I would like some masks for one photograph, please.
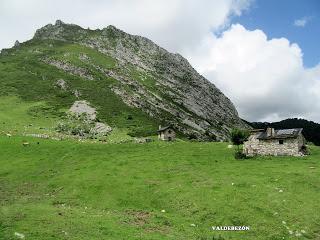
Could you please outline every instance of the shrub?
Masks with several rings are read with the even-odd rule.
[[[248,158],[243,152],[239,151],[235,151],[234,155],[235,157],[235,159],[247,159]]]
[[[94,126],[96,124],[92,121],[88,120],[87,116],[83,115],[79,115],[79,116],[71,114],[68,114],[65,120],[62,121],[58,123],[56,127],[56,131],[67,134],[72,135],[78,136],[91,138],[93,137],[90,131]]]
[[[238,159],[242,159],[246,157],[245,154],[242,153],[242,149],[240,149],[240,145],[241,145],[247,140],[249,136],[249,132],[248,130],[238,129],[236,128],[231,131],[231,139],[233,144],[237,146],[237,148],[235,154],[235,158]]]
[[[217,141],[217,139],[216,135],[207,130],[205,133],[205,135],[206,135],[208,140],[211,141]]]
[[[195,133],[191,133],[188,135],[188,139],[191,140],[197,140],[198,138],[196,134]]]
[[[238,128],[234,129],[233,129],[231,133],[231,139],[233,144],[239,146],[242,144],[243,144],[243,142],[247,140],[249,136],[249,132],[248,130],[236,129]]]

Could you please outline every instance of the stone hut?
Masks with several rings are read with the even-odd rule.
[[[267,130],[261,129],[252,130],[247,142],[244,142],[243,152],[248,156],[263,155],[268,155],[279,156],[283,155],[296,156],[301,156],[306,154],[306,150],[305,139],[302,133],[303,128],[289,129],[282,129],[276,130],[273,128],[267,128]]]
[[[157,131],[158,133],[158,138],[161,140],[171,141],[175,140],[176,134],[172,127],[170,126],[163,127],[159,126],[159,130]]]

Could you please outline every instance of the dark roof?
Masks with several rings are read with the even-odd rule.
[[[273,130],[275,131],[273,136],[267,136],[267,132],[266,131],[258,133],[257,139],[279,139],[294,138],[298,137],[298,135],[302,133],[303,128],[296,128],[292,129],[285,129]]]
[[[171,126],[168,126],[160,128],[157,132],[162,132],[170,128],[173,128]]]
[[[249,132],[252,133],[256,133],[265,131],[265,129],[250,129]]]

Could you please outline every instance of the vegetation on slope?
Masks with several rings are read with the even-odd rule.
[[[111,69],[115,68],[115,60],[92,49],[66,42],[54,41],[42,41],[32,40],[16,48],[4,51],[0,56],[0,96],[17,96],[26,103],[43,104],[34,107],[33,111],[39,114],[61,118],[71,106],[79,97],[75,92],[79,93],[81,99],[87,99],[91,104],[97,108],[99,120],[107,123],[112,126],[125,129],[134,136],[155,134],[158,124],[157,120],[151,118],[145,113],[138,109],[127,106],[120,98],[111,91],[111,87],[118,84],[116,80],[109,77],[96,70],[93,66],[100,66],[106,69]],[[67,61],[79,66],[85,66],[95,78],[96,80],[90,81],[86,80],[81,77],[67,73],[45,63],[41,60],[49,57],[53,59],[61,59],[63,55],[65,61]],[[62,89],[58,87],[56,83],[58,79],[63,79],[67,85],[67,89]],[[91,64],[78,60],[81,55],[87,56],[92,60]],[[4,106],[11,103],[3,102]]]
[[[158,125],[173,125],[177,131],[185,136],[191,136],[203,140],[215,139],[220,140],[227,140],[230,136],[230,128],[235,127],[248,127],[238,116],[237,112],[231,101],[216,87],[192,68],[188,61],[178,54],[172,54],[145,38],[128,34],[112,26],[96,30],[84,29],[79,26],[71,24],[66,24],[59,20],[54,24],[49,24],[37,30],[32,40],[22,43],[18,43],[11,49],[2,50],[0,56],[0,76],[3,80],[0,84],[0,96],[7,95],[15,95],[26,101],[43,102],[60,118],[75,100],[86,100],[98,111],[98,120],[116,128],[126,130],[130,136],[145,136],[156,133]]]

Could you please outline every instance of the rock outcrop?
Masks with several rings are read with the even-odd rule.
[[[69,110],[69,112],[79,117],[82,115],[86,115],[86,117],[87,119],[92,121],[96,119],[96,112],[95,108],[91,107],[89,103],[87,101],[83,100],[82,101],[78,101],[74,102],[74,103]]]
[[[193,135],[199,138],[214,138],[218,140],[224,140],[228,138],[231,127],[249,127],[239,117],[233,104],[217,87],[202,76],[191,66],[187,60],[180,55],[171,53],[160,47],[147,38],[128,34],[112,26],[99,30],[84,29],[79,26],[71,24],[66,24],[59,20],[54,25],[50,24],[36,31],[34,39],[39,40],[56,40],[76,44],[93,49],[106,56],[111,57],[116,60],[116,68],[108,69],[95,64],[94,60],[83,53],[78,57],[79,61],[90,64],[93,69],[106,77],[114,78],[119,83],[112,86],[111,90],[123,100],[129,106],[140,109],[152,117],[172,125],[181,132],[187,135]],[[99,80],[90,74],[89,70],[66,61],[46,58],[43,61],[71,74],[80,76],[88,80]]]

